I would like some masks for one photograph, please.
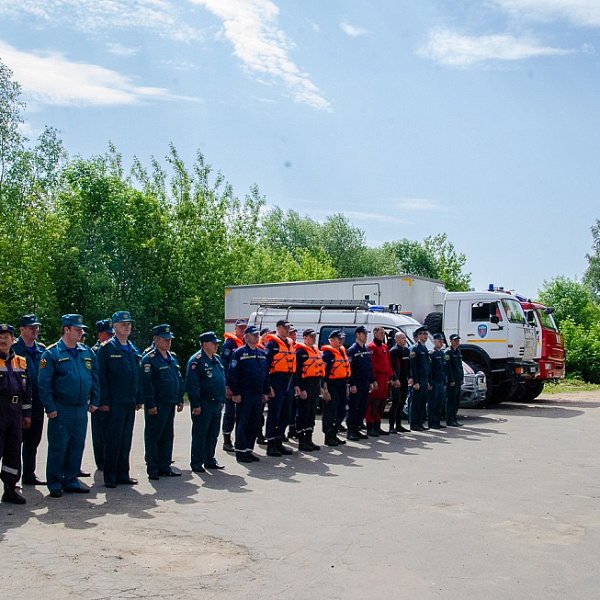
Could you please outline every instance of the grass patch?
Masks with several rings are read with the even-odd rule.
[[[600,390],[600,385],[596,384],[588,383],[580,379],[567,378],[557,383],[546,383],[544,387],[543,394],[548,394],[569,393],[574,392],[595,391]]]

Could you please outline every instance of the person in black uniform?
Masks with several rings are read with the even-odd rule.
[[[43,485],[47,483],[36,476],[36,462],[37,450],[42,437],[44,418],[44,408],[39,396],[38,380],[39,367],[42,355],[47,347],[37,341],[40,323],[35,314],[28,314],[19,317],[20,337],[15,341],[13,348],[16,354],[25,358],[27,363],[27,373],[31,384],[32,394],[32,406],[31,425],[28,429],[23,431],[22,458],[23,463],[22,472],[22,484],[27,485]]]
[[[409,391],[409,384],[413,384],[410,377],[410,350],[407,344],[407,336],[402,332],[395,333],[395,344],[390,350],[390,357],[393,370],[397,379],[400,383],[400,387],[391,387],[392,403],[389,414],[390,434],[409,431],[401,425],[404,405]]]
[[[347,353],[351,371],[349,380],[350,392],[348,415],[347,419],[348,429],[356,434],[365,417],[369,400],[369,393],[375,389],[377,384],[373,371],[371,357],[371,352],[366,346],[368,331],[364,325],[355,328],[355,343],[348,349]],[[363,438],[364,434],[360,434],[359,438]]]
[[[144,401],[145,407],[145,423],[144,436],[147,473],[150,480],[158,480],[160,476],[180,476],[182,472],[171,467],[174,441],[174,426],[175,410],[182,412],[184,405],[184,383],[177,357],[171,350],[173,336],[169,323],[153,327],[153,345],[142,355]]]
[[[429,428],[423,425],[423,417],[426,405],[428,392],[431,390],[431,362],[429,352],[425,344],[428,337],[428,331],[426,327],[422,326],[415,331],[417,341],[410,349],[410,357],[411,371],[413,379],[413,391],[409,403],[409,418],[411,431],[424,431]]]
[[[4,492],[2,498],[2,502],[17,504],[26,504],[26,499],[15,490],[21,474],[21,453],[22,431],[28,429],[31,423],[31,387],[27,374],[26,358],[16,355],[12,346],[14,342],[14,328],[7,324],[0,324],[0,458],[2,465],[0,472],[0,478],[4,485]]]
[[[241,463],[257,462],[260,458],[253,453],[256,438],[260,430],[263,404],[267,402],[272,391],[270,386],[269,373],[266,356],[263,350],[257,347],[259,339],[259,330],[254,326],[248,326],[244,334],[245,344],[234,352],[229,367],[227,375],[227,383],[233,394],[232,398],[236,405],[236,419],[235,440],[236,460]]]
[[[459,406],[461,393],[461,387],[463,382],[464,374],[461,351],[459,350],[460,338],[456,333],[450,336],[450,348],[446,349],[445,357],[447,382],[446,393],[446,425],[454,427],[458,427],[462,425],[457,419],[457,414]]]
[[[442,333],[437,333],[433,335],[434,342],[434,349],[430,352],[431,366],[431,390],[429,394],[429,400],[427,408],[428,420],[428,426],[432,429],[437,429],[446,428],[441,423],[441,416],[444,405],[444,385],[446,377],[445,353],[443,349],[444,337]]]

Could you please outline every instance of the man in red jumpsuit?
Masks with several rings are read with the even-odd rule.
[[[382,430],[381,425],[382,413],[389,396],[389,383],[397,387],[399,383],[393,371],[390,358],[389,349],[385,341],[385,331],[383,327],[373,327],[373,340],[367,346],[371,353],[373,372],[377,382],[377,386],[369,395],[369,404],[366,416],[367,426],[367,435],[374,437],[381,435],[388,435],[389,431]]]

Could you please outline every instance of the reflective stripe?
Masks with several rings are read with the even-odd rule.
[[[23,404],[22,407],[23,410],[27,410],[32,408],[32,404]]]
[[[2,468],[1,470],[6,472],[10,474],[16,475],[18,476],[19,475],[19,471],[18,469],[14,469],[3,464]]]

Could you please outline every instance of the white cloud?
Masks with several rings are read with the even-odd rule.
[[[446,29],[441,28],[430,31],[428,43],[419,49],[418,55],[448,66],[459,67],[467,67],[490,60],[503,61],[512,61],[545,56],[559,56],[573,53],[573,51],[541,45],[535,38],[527,36],[518,37],[508,34],[500,34],[477,36],[468,36],[459,34]]]
[[[370,34],[371,32],[365,29],[351,25],[344,21],[340,23],[340,28],[343,32],[352,37],[356,37],[364,35]]]
[[[425,211],[436,211],[444,209],[438,202],[432,200],[421,198],[408,198],[400,200],[396,203],[397,208],[404,210]]]
[[[575,25],[587,27],[600,27],[600,2],[596,0],[495,0],[495,4],[513,17],[523,20],[546,22],[562,19],[567,20]]]
[[[107,43],[106,45],[109,53],[119,56],[128,57],[136,56],[139,52],[139,48],[130,47],[117,43]]]
[[[14,72],[14,78],[22,87],[25,96],[43,104],[63,106],[90,106],[131,105],[146,101],[162,101],[183,98],[173,96],[164,88],[141,86],[135,84],[132,79],[117,72],[94,64],[73,62],[60,53],[30,53],[22,52],[0,40],[0,58]]]
[[[386,214],[380,214],[369,212],[345,211],[342,213],[351,220],[373,222],[400,224],[404,225],[408,224],[412,224],[412,221],[402,219]]]
[[[259,75],[277,78],[283,81],[291,91],[295,101],[323,110],[331,110],[330,102],[324,97],[316,85],[312,82],[307,74],[302,72],[290,58],[289,52],[294,46],[278,26],[277,21],[279,10],[275,4],[269,0],[189,0],[196,4],[202,5],[209,11],[223,20],[224,35],[233,45],[235,54],[249,71]]]
[[[202,37],[200,32],[189,25],[185,17],[180,14],[180,3],[167,0],[95,0],[91,1],[77,0],[0,0],[0,15],[16,19],[27,17],[33,17],[47,25],[58,26],[67,26],[80,31],[95,33],[105,29],[124,28],[146,29],[156,31],[159,35],[180,41],[191,41]]]

